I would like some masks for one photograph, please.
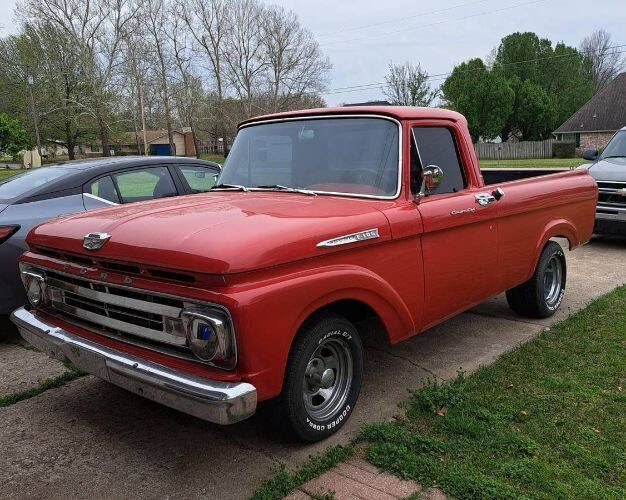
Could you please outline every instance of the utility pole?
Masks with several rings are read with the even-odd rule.
[[[37,150],[41,159],[41,143],[38,122],[37,112],[35,106],[33,93],[32,88],[34,84],[34,79],[32,75],[29,70],[27,78],[32,118],[36,137]]]

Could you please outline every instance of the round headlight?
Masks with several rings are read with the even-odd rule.
[[[35,277],[31,277],[28,282],[27,289],[27,295],[29,300],[32,305],[36,307],[42,302],[43,296],[43,290],[41,282]]]
[[[195,356],[204,361],[210,361],[215,356],[218,345],[218,340],[217,335],[211,324],[201,319],[193,319],[190,323],[188,328],[187,337],[188,345]]]

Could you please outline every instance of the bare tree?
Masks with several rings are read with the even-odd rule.
[[[267,73],[271,103],[271,111],[276,112],[286,107],[290,101],[298,100],[306,93],[320,92],[324,88],[326,76],[331,67],[329,60],[323,56],[316,41],[310,32],[301,26],[297,17],[293,12],[277,6],[271,6],[263,11],[263,40],[265,56],[268,64]]]
[[[141,3],[143,7],[141,11],[142,15],[145,20],[146,31],[150,37],[156,58],[159,78],[161,86],[161,93],[163,101],[168,139],[171,153],[176,155],[176,147],[173,136],[172,116],[169,87],[168,85],[169,65],[166,40],[167,40],[166,33],[169,28],[169,18],[168,14],[170,11],[167,4],[164,0],[142,0]]]
[[[219,137],[223,137],[225,125],[224,114],[226,110],[224,102],[226,92],[224,55],[227,35],[230,26],[229,15],[229,3],[225,0],[182,0],[182,7],[178,11],[195,42],[195,48],[199,58],[200,66],[205,66],[215,86],[209,101],[212,104],[205,109],[208,113],[207,119],[212,125],[208,128],[213,140],[213,148],[217,149]]]
[[[182,3],[182,8],[178,11],[198,46],[204,53],[208,59],[210,72],[215,82],[218,99],[223,99],[224,93],[223,55],[226,36],[229,24],[228,19],[229,15],[228,4],[223,0],[187,0]]]
[[[38,68],[32,88],[38,114],[36,120],[25,114],[28,90],[24,71],[0,73],[0,92],[12,96],[0,104],[18,109],[22,119],[39,127],[48,123],[62,126],[67,133],[53,132],[72,148],[80,135],[100,139],[105,156],[109,154],[110,138],[120,131],[134,129],[138,149],[146,149],[146,128],[167,127],[170,147],[175,154],[174,129],[182,124],[192,130],[196,152],[200,153],[198,133],[213,139],[215,148],[232,135],[238,121],[253,114],[302,108],[322,101],[319,94],[325,87],[330,64],[311,33],[302,26],[294,13],[277,6],[265,7],[261,0],[20,0],[15,16],[25,25],[52,27],[46,33],[59,41],[33,44],[34,67]]]
[[[172,6],[171,13],[172,22],[170,31],[168,35],[172,50],[175,64],[178,74],[180,82],[177,87],[180,89],[178,103],[178,107],[182,116],[182,121],[186,122],[191,132],[196,157],[200,159],[200,150],[196,132],[196,112],[198,99],[202,90],[200,82],[195,77],[192,71],[189,35],[186,24],[184,21],[184,10],[179,6]]]
[[[605,86],[626,67],[626,61],[618,49],[614,48],[611,35],[603,29],[594,31],[591,35],[584,38],[580,46],[580,51],[590,60],[595,92],[597,92]]]
[[[234,0],[230,13],[230,27],[227,34],[227,40],[225,54],[225,58],[227,65],[227,75],[230,83],[239,98],[245,102],[247,115],[253,115],[254,98],[260,86],[268,64],[264,52],[262,26],[263,6],[256,0]]]
[[[126,79],[130,84],[126,86],[131,90],[129,98],[133,112],[133,124],[135,128],[135,132],[138,151],[143,151],[143,155],[148,155],[148,149],[146,128],[145,107],[145,92],[147,85],[146,78],[149,73],[152,63],[149,57],[150,51],[142,22],[135,20],[130,26],[124,37],[124,70],[126,74]],[[141,141],[139,141],[139,128],[137,122],[137,114],[139,114],[141,125]]]
[[[385,96],[389,99],[392,104],[404,106],[429,106],[437,96],[438,92],[432,90],[428,81],[428,75],[426,71],[422,70],[419,64],[414,65],[408,62],[402,65],[389,64],[389,71],[385,78],[386,84],[384,91]]]

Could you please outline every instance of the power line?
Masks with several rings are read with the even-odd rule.
[[[464,20],[477,17],[505,11],[520,7],[544,2],[549,0],[532,0],[530,1],[512,5],[498,9],[489,10],[454,19],[446,19],[436,22],[413,26],[396,30],[381,33],[352,39],[337,40],[337,41],[320,44],[320,47],[329,46],[344,43],[349,43],[357,41],[370,40],[373,38],[395,34],[427,27],[435,26],[452,22]]]
[[[317,38],[322,38],[331,37],[337,34],[342,34],[348,32],[355,31],[397,22],[401,22],[418,17],[441,13],[463,7],[487,2],[489,0],[475,0],[475,1],[459,4],[446,8],[429,11],[401,17],[378,22],[335,31],[316,35]]]
[[[388,86],[387,82],[374,82],[376,83],[371,83],[334,88],[320,94],[324,95],[330,95],[370,90],[386,87]],[[576,54],[562,54],[518,61],[503,63],[502,66],[513,66],[526,63],[539,62],[560,58],[575,57],[581,54],[590,54],[592,51],[580,51]],[[453,71],[430,75],[426,78],[429,80],[435,79],[439,80],[451,75]],[[621,44],[608,47],[606,48],[610,50],[626,47],[626,44]],[[613,55],[626,53],[626,50],[620,50],[618,51],[611,52],[606,55]],[[465,73],[478,71],[478,69],[466,69],[457,73]]]

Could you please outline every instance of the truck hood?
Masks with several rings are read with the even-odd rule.
[[[0,213],[4,211],[8,206],[7,204],[0,203]]]
[[[618,158],[609,158],[601,160],[588,167],[588,170],[592,177],[597,181],[620,182],[626,182],[626,158],[622,157]]]
[[[166,268],[213,274],[235,273],[258,269],[344,249],[347,247],[317,248],[317,244],[321,241],[364,230],[378,228],[380,237],[375,242],[387,240],[391,237],[388,221],[379,209],[388,203],[382,201],[319,195],[315,197],[290,193],[264,192],[214,192],[205,194],[173,198],[110,208],[55,219],[34,228],[26,239],[30,246],[38,246],[114,260],[141,263]],[[88,251],[83,246],[84,236],[93,232],[108,233],[111,237],[100,250]],[[350,245],[355,246],[371,244],[371,240]]]

